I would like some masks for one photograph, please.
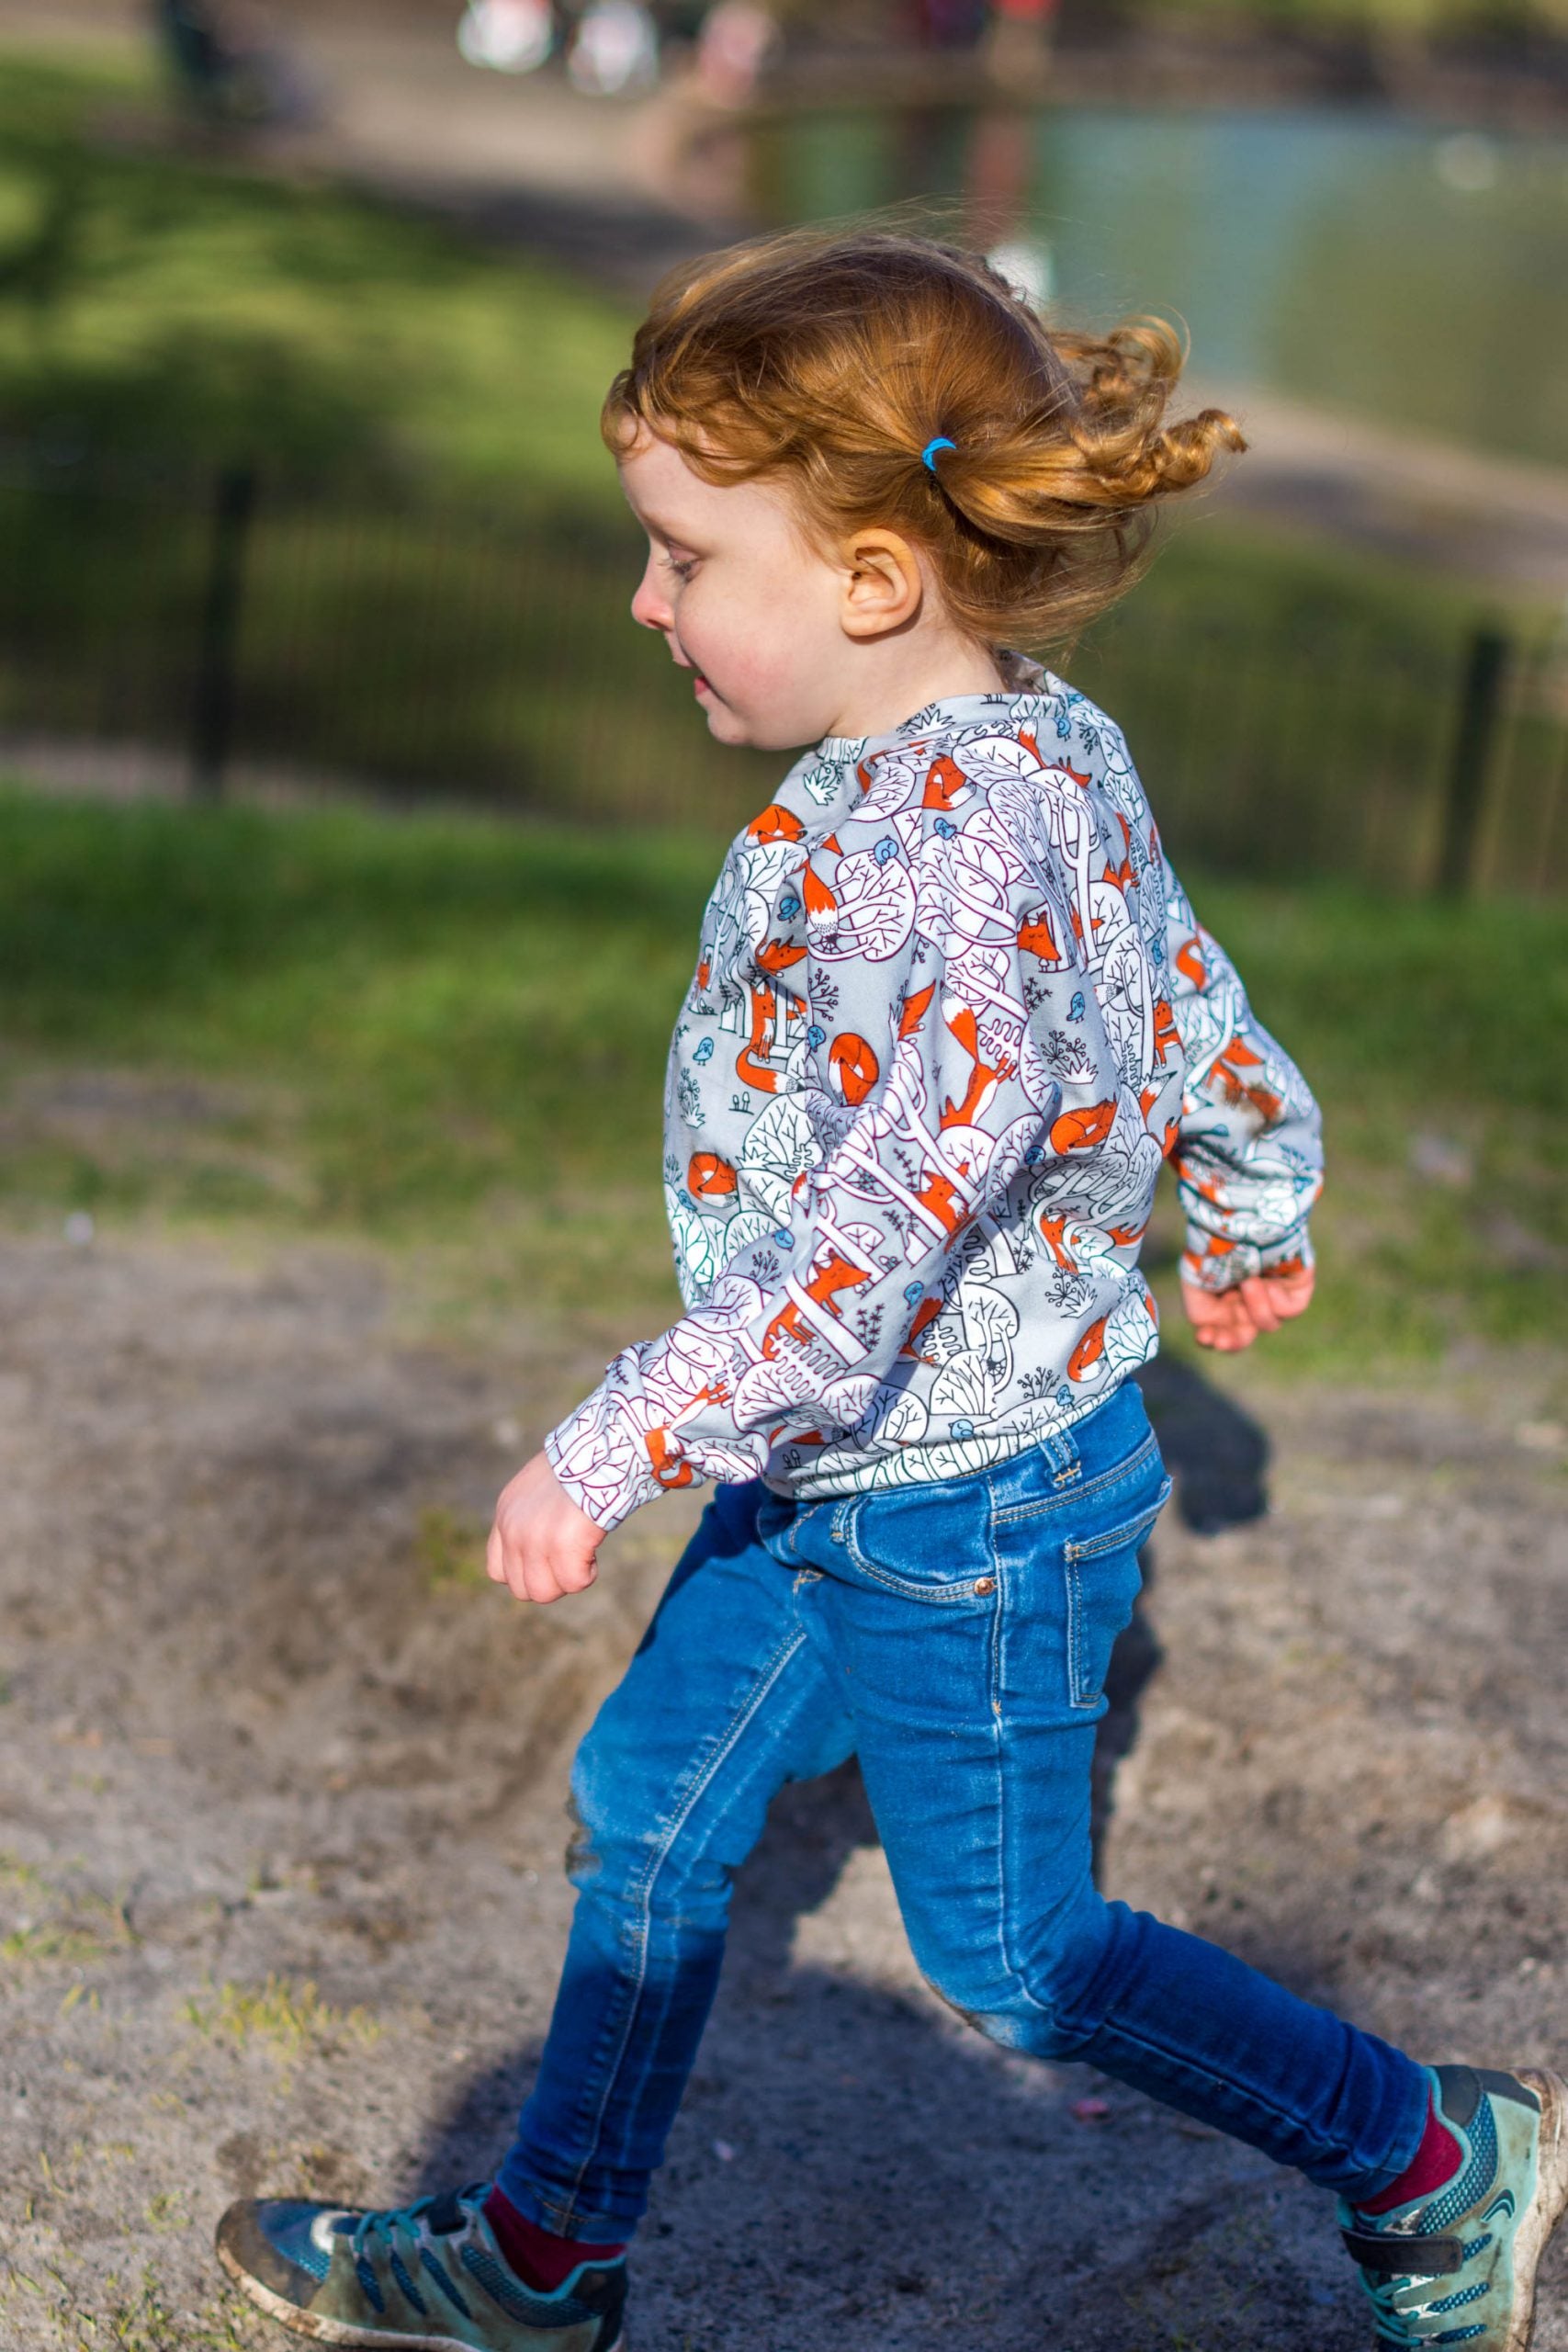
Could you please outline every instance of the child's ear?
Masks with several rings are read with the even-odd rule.
[[[846,634],[859,639],[872,639],[894,632],[917,618],[924,597],[924,582],[919,562],[908,542],[894,532],[875,529],[859,533],[844,542],[841,558],[843,585],[840,621]]]

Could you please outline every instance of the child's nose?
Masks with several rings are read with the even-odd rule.
[[[666,633],[672,625],[672,611],[668,598],[664,594],[650,562],[634,595],[631,605],[632,618],[641,626]]]

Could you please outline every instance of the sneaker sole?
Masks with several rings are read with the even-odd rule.
[[[1537,2268],[1549,2238],[1568,2204],[1568,2083],[1551,2070],[1517,2069],[1516,2077],[1540,2100],[1540,2133],[1537,2190],[1516,2234],[1513,2253],[1516,2310],[1503,2352],[1528,2352],[1532,2332]]]
[[[363,2327],[302,2311],[248,2273],[222,2243],[214,2247],[220,2263],[241,2291],[260,2310],[288,2330],[316,2341],[348,2347],[363,2347],[365,2352],[476,2352],[473,2344],[444,2334],[412,2335],[406,2332]],[[630,2352],[625,2334],[619,2335],[608,2352]]]

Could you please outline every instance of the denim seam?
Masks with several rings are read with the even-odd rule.
[[[1076,1709],[1093,1707],[1098,1695],[1086,1699],[1082,1694],[1083,1597],[1075,1548],[1069,1544],[1065,1552],[1064,1573],[1066,1589],[1067,1689],[1068,1703]]]
[[[1129,1480],[1145,1466],[1150,1456],[1158,1457],[1157,1441],[1152,1431],[1134,1453],[1096,1478],[1073,1487],[1070,1491],[1035,1502],[1001,1506],[996,1515],[1000,1525],[1081,1506],[1085,1501]]]
[[[630,2038],[632,2026],[644,1988],[650,1931],[652,1894],[660,1871],[694,1810],[785,1668],[806,1642],[805,1629],[798,1624],[769,1661],[745,1705],[733,1719],[727,1733],[692,1784],[652,1853],[641,1879],[629,1892],[635,1900],[637,1924],[635,1944],[637,1964],[617,2039],[619,2043],[608,2066],[598,2105],[587,2121],[594,2143],[573,2176],[566,2204],[558,2208],[563,2221],[576,2218],[576,2202],[585,2176],[597,2154],[605,2116]]]
[[[990,1648],[992,1663],[992,1696],[991,1723],[996,1781],[995,1809],[996,1829],[996,1928],[997,1944],[1004,1976],[1014,1974],[1010,1941],[1007,1899],[1007,1847],[1008,1830],[1005,1763],[1006,1726],[1002,1711],[1000,1659],[1005,1607],[1004,1578],[996,1540],[998,1513],[994,1498],[987,1526],[987,1549],[996,1583]]]
[[[1298,2133],[1310,2130],[1321,2139],[1320,2126],[1294,2109],[1272,2098],[1255,2083],[1219,2073],[1194,2058],[1189,2051],[1169,2047],[1095,2008],[1093,1982],[1082,1988],[1075,2002],[1048,2012],[1058,2029],[1066,2030],[1080,2050],[1106,2031],[1138,2052],[1188,2075],[1212,2089],[1248,2102]],[[1046,2010],[1023,1984],[1025,1994],[1034,2007]]]
[[[1066,2030],[1079,2045],[1087,2044],[1102,2032],[1111,2032],[1124,2043],[1218,2091],[1240,2098],[1300,2133],[1310,2129],[1316,2134],[1319,2127],[1301,2113],[1273,2098],[1255,2084],[1218,2073],[1192,2057],[1189,2051],[1169,2048],[1122,2023],[1100,2018],[1087,2029],[1077,2014],[1059,2009],[1052,2013],[1056,2025]],[[1025,1994],[1036,2007],[1043,2007],[1024,1985]]]

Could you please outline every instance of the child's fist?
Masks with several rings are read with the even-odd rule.
[[[1259,1334],[1277,1330],[1282,1322],[1304,1313],[1312,1299],[1314,1281],[1314,1269],[1295,1263],[1247,1279],[1228,1290],[1214,1294],[1182,1281],[1182,1302],[1199,1344],[1223,1351],[1238,1351],[1248,1347]]]
[[[510,1481],[499,1498],[487,1548],[487,1571],[492,1580],[505,1584],[516,1599],[545,1604],[592,1585],[596,1576],[595,1551],[604,1539],[603,1531],[580,1509],[557,1480],[547,1456],[541,1451]]]

